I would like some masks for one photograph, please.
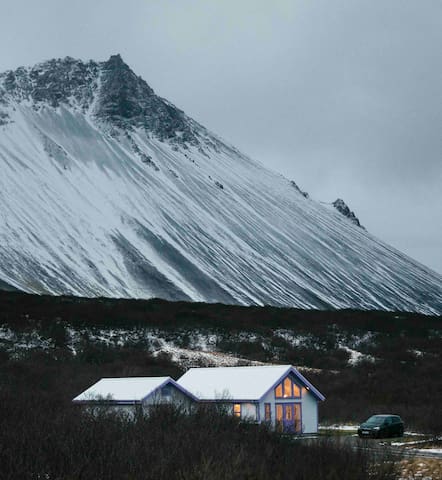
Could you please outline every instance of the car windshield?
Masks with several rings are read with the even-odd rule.
[[[379,425],[383,424],[386,418],[386,417],[378,415],[373,415],[375,416],[370,417],[365,423],[372,425]]]

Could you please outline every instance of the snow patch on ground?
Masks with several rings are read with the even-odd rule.
[[[339,424],[328,425],[324,425],[320,424],[318,428],[321,430],[327,430],[346,431],[357,431],[358,427],[358,425],[349,425],[343,424],[345,425]]]
[[[217,351],[216,346],[220,336],[212,333],[178,331],[174,332],[143,328],[129,330],[125,329],[77,329],[70,326],[66,327],[67,339],[66,345],[75,355],[82,349],[82,342],[99,343],[109,346],[118,347],[137,346],[156,356],[163,354],[169,355],[173,361],[187,368],[194,366],[227,366],[250,365],[263,365],[263,362],[254,361]],[[0,326],[0,347],[12,354],[18,354],[23,351],[34,349],[41,349],[46,350],[56,348],[53,339],[44,338],[35,329],[28,332],[15,332],[6,326]],[[246,332],[239,332],[238,338],[253,338]],[[186,348],[178,345],[184,341],[188,345]]]
[[[172,331],[156,328],[136,327],[132,329],[118,328],[75,328],[70,325],[63,324],[66,333],[63,345],[57,345],[67,347],[75,356],[89,344],[101,344],[110,347],[129,347],[140,348],[156,356],[163,354],[170,356],[171,360],[186,368],[198,366],[232,366],[259,365],[272,364],[239,357],[235,354],[225,353],[217,345],[224,340],[239,342],[243,341],[260,342],[267,348],[272,348],[264,343],[264,339],[251,332],[243,331],[233,334],[223,334],[214,331],[197,329],[193,330],[180,329]],[[48,351],[56,348],[56,344],[52,336],[47,338],[36,330],[22,331],[14,331],[6,326],[0,326],[0,348],[14,356],[30,350],[37,349]],[[295,365],[303,373],[319,373],[321,369],[307,367]]]
[[[364,354],[358,351],[346,346],[341,344],[339,348],[346,351],[350,356],[348,363],[353,366],[360,362],[364,360],[369,361],[374,363],[375,359],[372,355]]]
[[[418,449],[415,451],[422,453],[436,453],[442,455],[442,448],[427,448],[425,449]]]
[[[275,336],[277,336],[285,340],[294,347],[298,347],[304,345],[302,344],[310,343],[312,339],[312,336],[308,335],[295,334],[292,330],[282,329],[278,329],[273,332]]]
[[[164,343],[162,347],[154,351],[154,355],[165,354],[170,355],[172,361],[186,368],[197,367],[216,367],[262,365],[266,365],[263,362],[253,361],[218,352],[211,352],[199,351],[176,347],[170,344]]]

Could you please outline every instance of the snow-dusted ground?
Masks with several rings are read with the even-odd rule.
[[[424,453],[436,453],[442,455],[442,448],[427,448],[425,449],[417,449],[417,452]]]
[[[225,366],[248,365],[260,365],[264,363],[241,358],[235,355],[220,351],[215,343],[223,337],[210,332],[206,333],[197,331],[189,335],[187,331],[172,332],[145,328],[128,330],[124,329],[81,329],[77,330],[67,326],[66,331],[68,335],[66,346],[76,355],[81,348],[83,341],[110,346],[121,347],[136,346],[144,349],[155,356],[166,354],[170,356],[171,360],[185,367],[198,366]],[[20,352],[34,349],[49,350],[55,348],[54,340],[44,337],[35,330],[23,332],[15,332],[9,328],[2,326],[0,330],[0,348],[5,350],[14,355],[20,355]],[[239,339],[247,337],[246,331],[238,334],[235,338]],[[183,342],[183,338],[186,338],[187,347],[180,346]]]
[[[242,358],[234,353],[229,353],[222,344],[227,341],[228,345],[243,342],[257,342],[275,358],[275,362],[279,364],[277,354],[271,341],[252,332],[242,331],[234,333],[200,329],[187,330],[187,329],[164,330],[157,328],[135,327],[130,329],[120,328],[82,328],[76,329],[69,325],[62,324],[66,334],[65,345],[75,355],[82,349],[85,343],[99,344],[114,347],[135,347],[140,348],[156,356],[163,354],[169,355],[171,360],[185,367],[198,366],[225,366],[248,365],[263,365],[263,362]],[[51,332],[46,338],[43,332],[33,329],[22,331],[15,331],[4,325],[0,328],[0,349],[4,349],[12,355],[18,355],[29,350],[37,349],[49,351],[57,347]],[[297,365],[299,369],[305,372],[319,372],[319,369]],[[277,337],[280,331],[274,331]],[[304,338],[293,335],[293,338]]]
[[[0,76],[0,107],[7,120],[0,127],[0,281],[29,292],[94,296],[182,299],[211,302],[284,305],[305,308],[355,308],[417,311],[432,314],[442,312],[442,277],[390,247],[355,225],[341,214],[305,197],[289,180],[264,168],[185,116],[171,140],[160,141],[156,135],[135,123],[122,129],[109,117],[97,116],[107,92],[101,87],[102,64],[87,65],[70,60],[60,64],[64,75],[70,67],[76,81],[74,90],[56,106],[33,99],[32,79],[24,69],[20,72],[23,84],[30,81],[29,92],[8,93],[5,86],[11,84],[11,76]],[[140,103],[159,102],[163,112],[175,112],[171,122],[180,115],[174,107],[157,97],[134,98]],[[41,79],[55,64],[38,65],[36,75]],[[49,95],[54,92],[53,85],[40,84],[38,92]],[[191,144],[181,140],[189,131],[198,141]]]
[[[372,362],[376,361],[374,357],[370,355],[364,354],[356,350],[344,345],[340,345],[340,348],[346,351],[350,356],[348,362],[351,365],[355,365],[359,362],[363,360]]]
[[[327,430],[346,431],[352,431],[356,432],[358,427],[357,425],[338,424],[334,424],[332,425],[320,425],[319,428],[321,430]]]

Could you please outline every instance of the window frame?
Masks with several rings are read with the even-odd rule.
[[[271,407],[271,403],[264,403],[264,418],[266,422],[271,422],[272,420],[272,414]]]
[[[234,403],[233,406],[233,416],[234,416],[240,419],[242,418],[242,404],[240,403]],[[239,407],[239,412],[235,411],[235,407]]]
[[[284,377],[274,388],[274,394],[275,398],[279,400],[290,399],[298,399],[302,397],[302,388],[289,376]],[[290,380],[290,390],[289,395],[285,396],[286,390],[286,382]],[[296,389],[300,394],[295,394]],[[281,395],[278,394],[278,391],[280,391]]]
[[[169,398],[172,397],[172,390],[171,385],[168,384],[161,387],[161,396],[165,398]]]

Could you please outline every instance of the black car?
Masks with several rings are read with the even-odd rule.
[[[404,433],[404,423],[398,415],[382,414],[384,415],[374,415],[359,426],[358,431],[359,437],[364,438],[368,437],[379,438],[398,436],[402,436]]]

